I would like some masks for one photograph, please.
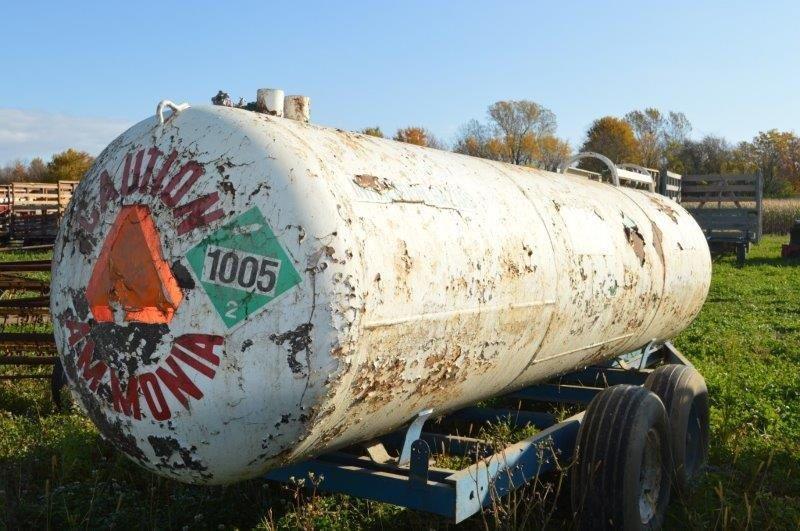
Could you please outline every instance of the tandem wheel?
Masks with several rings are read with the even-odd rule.
[[[616,385],[601,391],[590,403],[586,411],[577,436],[574,465],[571,476],[571,499],[578,529],[623,529],[628,530],[659,529],[663,523],[670,495],[671,463],[669,432],[669,422],[664,404],[656,394],[640,386]]]
[[[50,380],[51,390],[51,397],[54,404],[59,411],[64,411],[64,406],[62,398],[62,391],[67,385],[67,380],[60,357],[57,357],[53,366]]]
[[[683,365],[669,364],[656,368],[648,377],[644,386],[658,396],[663,402],[669,419],[670,429],[669,435],[673,461],[673,485],[680,494],[685,495],[693,482],[700,474],[707,459],[709,443],[709,410],[708,393],[705,380],[696,369]]]
[[[737,264],[740,268],[745,265],[747,252],[747,244],[737,244],[736,251],[736,258]]]

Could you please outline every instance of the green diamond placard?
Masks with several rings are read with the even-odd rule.
[[[216,231],[190,250],[186,256],[191,268],[226,326],[231,328],[264,307],[277,297],[301,282],[301,277],[257,206],[253,207]]]

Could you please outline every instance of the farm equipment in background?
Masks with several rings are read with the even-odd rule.
[[[763,183],[760,175],[681,175],[664,169],[658,170],[629,163],[616,164],[606,157],[597,153],[585,152],[576,155],[562,164],[560,172],[584,176],[592,180],[613,182],[623,186],[654,191],[679,203],[692,215],[703,230],[712,253],[719,254],[734,251],[739,265],[743,265],[751,243],[758,243],[762,236],[762,225],[763,209],[762,198]],[[602,174],[584,169],[570,166],[580,160],[589,158],[598,159],[609,169]],[[800,234],[796,233],[789,245],[784,246],[784,256],[800,256]],[[800,233],[800,228],[794,229]]]
[[[23,245],[53,243],[57,232],[59,221],[79,181],[59,181],[55,183],[13,183],[0,185],[0,240],[7,243],[19,242]]]
[[[762,198],[763,184],[761,176],[757,174],[715,174],[711,175],[684,175],[681,193],[681,203],[694,217],[706,235],[712,253],[722,253],[735,250],[738,264],[743,265],[751,243],[758,243],[762,236],[762,223],[763,209]]]
[[[800,219],[796,219],[789,233],[790,238],[789,243],[782,246],[781,256],[784,258],[791,258],[800,257]]]
[[[0,373],[0,380],[51,379],[54,403],[60,405],[59,390],[63,384],[63,372],[58,359],[52,332],[42,332],[50,323],[49,301],[50,281],[35,273],[50,272],[51,260],[0,261],[0,366],[13,366],[24,372]],[[38,252],[52,249],[60,220],[79,181],[60,181],[56,183],[13,183],[0,185],[0,240],[7,246],[0,248],[0,252]],[[48,365],[53,367],[51,374],[22,369]]]
[[[8,331],[9,327],[16,329],[41,329],[50,323],[49,300],[50,282],[30,274],[50,271],[50,260],[29,260],[24,261],[0,262],[0,366],[13,366],[17,368],[43,366],[53,366],[52,372],[48,373],[37,372],[5,373],[0,374],[0,380],[50,379],[54,402],[60,407],[60,389],[63,385],[63,372],[59,361],[52,332]],[[35,246],[31,247],[13,248],[13,250],[44,250],[53,246]]]

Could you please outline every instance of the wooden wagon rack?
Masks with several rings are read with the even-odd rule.
[[[6,242],[20,241],[24,244],[37,243],[52,243],[56,235],[59,221],[66,208],[79,181],[59,181],[55,183],[13,183],[0,185],[0,239]]]

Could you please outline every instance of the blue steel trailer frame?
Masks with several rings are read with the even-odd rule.
[[[325,454],[309,460],[268,472],[266,479],[286,483],[313,477],[318,491],[344,494],[397,505],[446,517],[457,523],[492,505],[499,498],[570,461],[584,410],[558,423],[552,414],[522,409],[497,409],[486,407],[469,407],[443,416],[444,421],[454,420],[478,423],[500,419],[509,420],[517,426],[531,424],[541,430],[531,437],[487,454],[488,442],[470,437],[421,431],[425,421],[432,416],[432,410],[425,410],[405,429],[379,439],[381,446],[373,446],[364,453],[363,447]],[[586,405],[605,387],[618,384],[642,385],[653,368],[661,363],[691,364],[670,342],[655,347],[650,345],[601,365],[593,366],[558,377],[546,383],[522,389],[509,394],[507,398],[523,401]],[[428,463],[435,450],[446,448],[451,455],[476,456],[477,462],[461,471],[433,467]],[[399,458],[389,458],[386,446],[398,450]]]

